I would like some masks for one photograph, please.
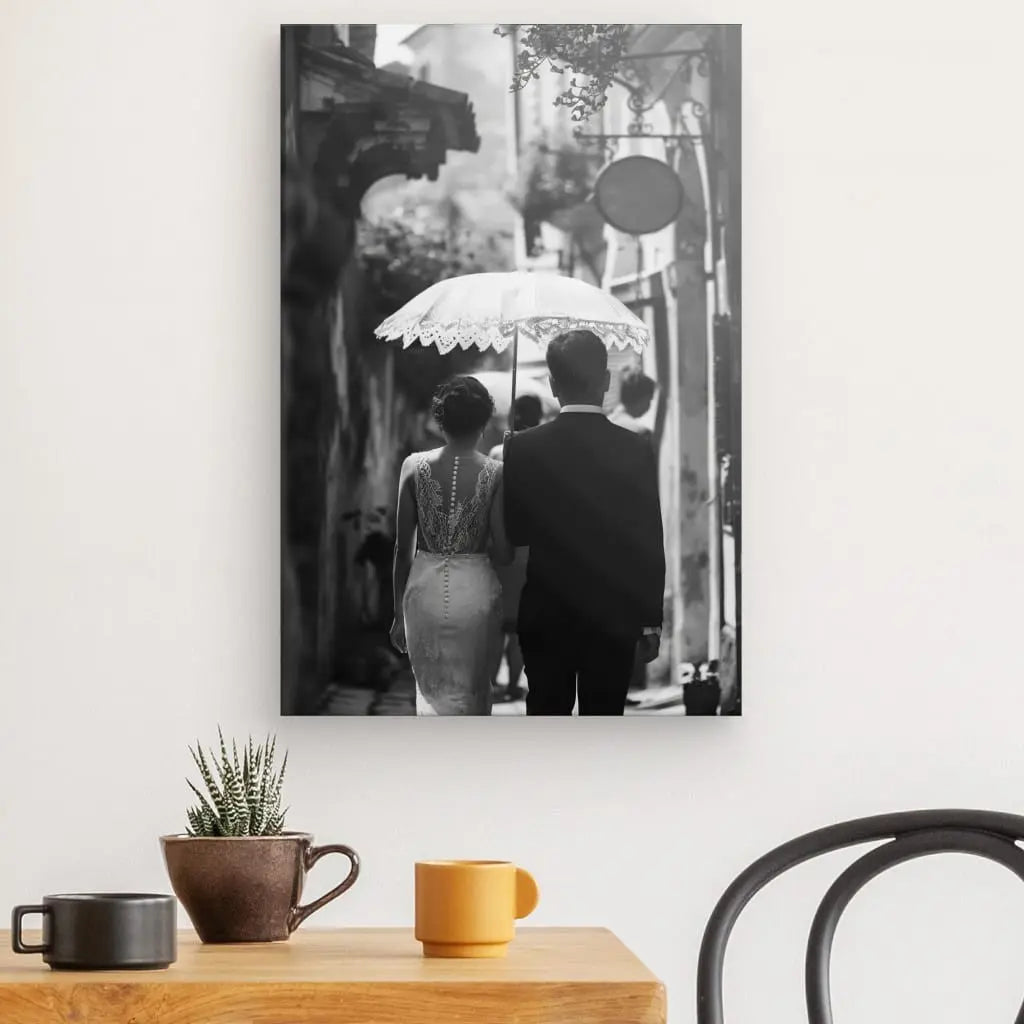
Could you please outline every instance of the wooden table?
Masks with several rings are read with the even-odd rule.
[[[505,960],[425,960],[409,929],[300,930],[286,943],[202,946],[190,932],[179,935],[178,962],[165,972],[52,972],[38,957],[12,954],[8,931],[0,934],[0,1023],[7,1024],[354,1024],[638,1024],[666,1024],[665,988],[611,932],[601,929],[520,929]]]

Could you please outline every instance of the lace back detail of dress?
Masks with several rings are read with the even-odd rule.
[[[484,549],[484,541],[488,527],[490,505],[500,464],[494,460],[486,459],[479,471],[473,495],[465,501],[457,502],[456,491],[461,459],[455,457],[450,494],[444,495],[439,481],[434,477],[430,463],[424,455],[418,462],[415,478],[415,489],[420,529],[425,549],[446,556],[478,552]]]

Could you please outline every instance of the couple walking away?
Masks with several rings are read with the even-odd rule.
[[[546,352],[552,390],[562,409],[554,420],[508,438],[502,463],[476,450],[494,408],[490,394],[474,377],[457,377],[437,390],[432,411],[447,441],[441,448],[408,456],[400,473],[394,568],[395,620],[391,635],[395,647],[409,654],[417,689],[418,715],[488,715],[491,711],[491,685],[503,648],[501,587],[493,564],[509,565],[517,548],[529,547],[526,578],[519,604],[518,633],[528,681],[527,715],[570,715],[578,701],[579,715],[622,715],[636,655],[649,663],[659,652],[665,568],[657,472],[652,446],[637,434],[609,422],[601,407],[610,382],[605,345],[593,332],[576,329],[553,339]]]

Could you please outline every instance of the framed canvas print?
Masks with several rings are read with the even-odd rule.
[[[740,339],[741,335],[740,26],[712,24],[318,24],[281,27],[281,507],[282,713],[290,715],[734,715],[742,713]]]

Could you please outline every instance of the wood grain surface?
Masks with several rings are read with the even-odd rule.
[[[9,932],[0,933],[0,1020],[5,1024],[380,1024],[638,1024],[665,1024],[666,1004],[664,987],[611,932],[601,929],[520,929],[504,960],[424,960],[410,929],[302,930],[285,943],[204,947],[190,932],[179,935],[178,962],[168,970],[156,972],[54,972],[37,957],[12,954]]]

